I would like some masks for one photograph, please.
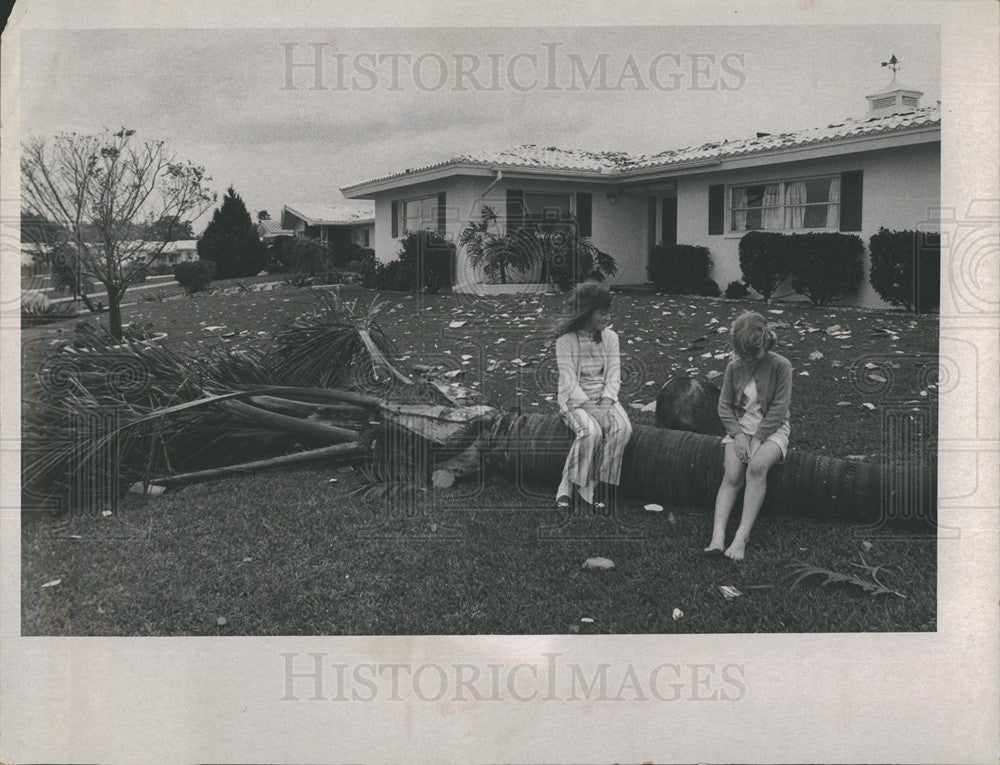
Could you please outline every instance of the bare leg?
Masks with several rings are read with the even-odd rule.
[[[709,546],[705,548],[705,552],[718,551],[724,551],[725,533],[729,518],[739,492],[743,485],[746,466],[737,456],[734,443],[726,443],[724,454],[724,475],[716,498],[712,538]]]
[[[745,546],[765,496],[767,475],[772,466],[782,459],[781,448],[772,442],[765,442],[755,450],[747,466],[743,508],[740,523],[730,547],[725,551],[725,555],[734,560],[743,560],[745,553]]]

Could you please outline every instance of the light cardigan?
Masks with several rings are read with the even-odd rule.
[[[591,400],[579,385],[580,363],[580,341],[578,332],[569,332],[558,337],[555,343],[556,358],[559,372],[557,400],[561,411],[577,408]],[[621,372],[618,335],[610,329],[606,328],[602,331],[600,344],[604,352],[604,376],[605,383],[602,397],[617,402],[621,383]]]
[[[787,358],[768,350],[767,355],[755,365],[749,365],[741,359],[737,358],[730,362],[726,369],[718,406],[718,414],[729,436],[734,438],[742,432],[738,421],[743,412],[739,404],[743,389],[752,377],[756,382],[757,396],[763,418],[754,436],[762,443],[788,420],[792,386],[792,367]]]

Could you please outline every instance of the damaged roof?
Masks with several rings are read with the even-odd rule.
[[[760,134],[753,138],[709,143],[646,155],[631,155],[624,152],[602,152],[524,145],[512,149],[466,153],[444,161],[391,174],[346,187],[358,186],[385,181],[452,165],[469,165],[506,168],[524,168],[581,171],[612,175],[638,170],[669,166],[690,162],[721,159],[869,136],[881,135],[941,125],[940,106],[930,106],[887,116],[845,120],[841,122],[794,132],[775,134]]]

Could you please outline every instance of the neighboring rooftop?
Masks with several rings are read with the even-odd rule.
[[[284,213],[289,213],[305,221],[307,225],[324,225],[353,224],[373,222],[375,217],[374,202],[367,200],[348,200],[336,204],[298,203],[285,205],[282,218],[283,223],[285,218]]]
[[[269,219],[265,219],[258,222],[258,233],[263,238],[272,238],[280,236],[295,236],[295,230],[283,228],[280,221]]]
[[[846,119],[826,126],[779,134],[759,134],[754,138],[709,143],[646,155],[635,156],[622,152],[597,152],[526,145],[506,150],[477,152],[460,155],[445,161],[399,172],[345,187],[346,189],[386,181],[451,165],[467,165],[503,168],[539,168],[592,172],[609,175],[650,168],[776,151],[794,147],[842,141],[865,136],[883,135],[941,125],[940,106],[930,106],[885,116]]]

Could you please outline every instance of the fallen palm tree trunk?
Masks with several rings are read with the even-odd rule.
[[[348,442],[357,440],[360,435],[357,431],[330,425],[316,421],[278,413],[250,405],[238,400],[230,400],[218,404],[223,409],[262,427],[269,428],[304,437],[329,442]]]
[[[317,449],[229,466],[181,474],[166,476],[148,481],[148,485],[160,485],[169,486],[192,483],[219,478],[241,473],[252,472],[318,460],[339,461],[357,458],[367,454],[367,448],[361,442],[348,442]]]
[[[872,523],[888,520],[925,523],[936,518],[936,474],[926,466],[842,460],[790,448],[786,461],[770,471],[764,511],[805,516],[825,520],[843,520]],[[624,456],[621,485],[626,493],[644,500],[711,509],[722,477],[722,449],[720,437],[636,425]],[[557,414],[511,417],[491,448],[508,472],[527,482],[557,485],[573,435]],[[468,455],[460,462],[471,465]]]

